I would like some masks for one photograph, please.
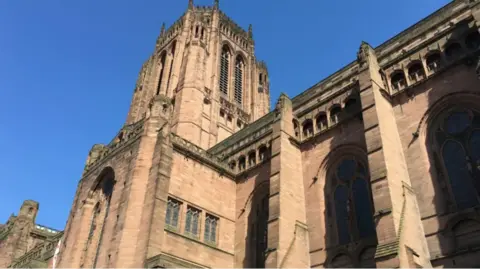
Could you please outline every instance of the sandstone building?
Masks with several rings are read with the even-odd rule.
[[[183,267],[274,267],[290,268],[331,267],[480,267],[480,83],[476,70],[480,41],[480,0],[455,0],[376,48],[362,41],[355,61],[293,98],[281,95],[274,108],[270,110],[269,79],[266,65],[255,57],[252,27],[245,31],[219,10],[218,0],[210,7],[198,7],[190,0],[186,13],[167,30],[163,26],[152,54],[141,68],[125,125],[108,145],[94,145],[89,154],[83,175],[79,182],[61,245],[56,267],[162,267],[166,268]],[[29,265],[30,259],[13,254],[13,249],[1,252],[2,262],[14,262],[13,267]]]

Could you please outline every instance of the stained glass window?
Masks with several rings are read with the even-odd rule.
[[[199,226],[200,210],[194,208],[189,206],[187,209],[186,220],[185,229],[185,233],[189,235],[197,237],[199,233]]]
[[[348,159],[341,162],[337,169],[337,176],[340,180],[344,181],[348,181],[353,180],[353,178],[355,175],[356,167],[356,163],[354,160]]]
[[[373,220],[372,219],[372,211],[369,193],[367,184],[366,180],[361,178],[357,178],[354,182],[352,186],[352,190],[354,199],[356,220],[357,220],[357,226],[359,233],[360,238],[363,238],[375,235],[376,232]]]
[[[348,205],[348,190],[346,186],[341,185],[336,188],[335,194],[335,203],[336,217],[339,241],[340,244],[345,244],[350,242],[349,220]]]
[[[206,214],[205,224],[204,239],[207,243],[215,243],[216,241],[217,228],[218,218],[209,214]]]
[[[448,116],[445,122],[445,129],[449,134],[453,135],[458,134],[466,130],[470,125],[470,118],[468,113],[466,112],[455,112]]]
[[[444,175],[449,183],[450,190],[458,209],[465,209],[479,204],[480,179],[480,130],[475,128],[480,127],[479,122],[480,118],[476,112],[463,109],[451,112],[444,118],[443,123],[437,127],[434,137],[442,160],[444,165],[445,173],[439,170],[439,175]],[[443,169],[440,166],[436,169]]]
[[[451,186],[453,194],[459,208],[462,209],[471,207],[477,204],[476,195],[471,185],[472,179],[468,169],[465,151],[460,143],[455,141],[450,140],[445,143],[443,150],[443,154],[444,160]]]
[[[166,224],[171,228],[177,228],[178,225],[179,213],[181,203],[171,198],[168,198],[167,206],[166,219]]]
[[[358,162],[353,158],[346,158],[339,163],[335,168],[334,178],[332,178],[332,183],[335,189],[334,196],[334,204],[335,218],[338,236],[338,243],[341,245],[346,244],[359,239],[375,236],[376,232],[375,226],[373,220],[373,209],[367,177],[367,171],[363,165]]]

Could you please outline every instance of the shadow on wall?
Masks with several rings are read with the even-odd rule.
[[[337,268],[360,267],[371,268],[375,267],[374,256],[377,243],[375,225],[373,221],[373,206],[369,181],[368,161],[366,151],[365,139],[360,140],[364,142],[360,145],[345,144],[347,136],[364,136],[360,99],[358,89],[341,104],[334,104],[327,113],[327,119],[324,113],[319,114],[315,120],[316,130],[323,130],[327,128],[335,128],[317,137],[307,145],[302,146],[304,151],[316,146],[331,138],[329,152],[319,169],[320,173],[316,178],[321,182],[312,182],[312,185],[305,187],[310,188],[315,184],[324,184],[321,194],[324,201],[325,241],[326,258],[324,266],[330,268]],[[302,135],[309,134],[309,124],[302,124]]]
[[[237,184],[241,184],[249,180],[254,180],[255,187],[246,202],[244,210],[246,221],[247,229],[246,227],[247,235],[245,241],[245,257],[243,263],[244,268],[265,268],[265,256],[267,248],[268,229],[269,203],[270,184],[269,180],[270,174],[270,162],[268,161],[262,165],[248,172]]]
[[[479,84],[475,72],[475,63],[476,57],[473,57],[480,44],[480,34],[475,30],[467,34],[454,32],[444,47],[428,56],[425,72],[430,76],[437,76],[415,88],[416,94],[421,94],[430,89],[427,95],[428,110],[419,124],[417,132],[413,134],[412,142],[408,146],[410,152],[426,150],[428,156],[429,178],[418,175],[412,179],[412,186],[418,194],[422,192],[422,180],[429,180],[434,192],[432,198],[420,197],[419,205],[426,230],[428,244],[433,266],[458,267],[476,267],[480,265],[480,259],[478,253],[471,255],[461,253],[476,252],[480,246],[480,104],[480,97]],[[439,232],[429,230],[429,219],[437,219],[439,226]],[[434,66],[428,59],[433,58],[438,59]],[[407,97],[401,99],[401,104],[409,101]]]

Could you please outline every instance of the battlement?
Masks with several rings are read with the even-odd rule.
[[[159,35],[157,39],[156,46],[156,51],[159,51],[167,45],[174,39],[175,39],[178,34],[181,33],[183,26],[185,22],[185,14],[182,15],[182,16],[169,27],[165,30],[165,24],[163,24]]]

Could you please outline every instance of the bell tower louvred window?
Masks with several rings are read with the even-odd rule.
[[[225,94],[226,95],[228,94],[229,74],[229,70],[230,52],[227,46],[224,46],[222,50],[220,65],[220,80],[219,84],[221,93]]]
[[[244,64],[243,60],[240,55],[236,58],[235,69],[235,100],[238,104],[242,104],[243,86],[243,82]]]

